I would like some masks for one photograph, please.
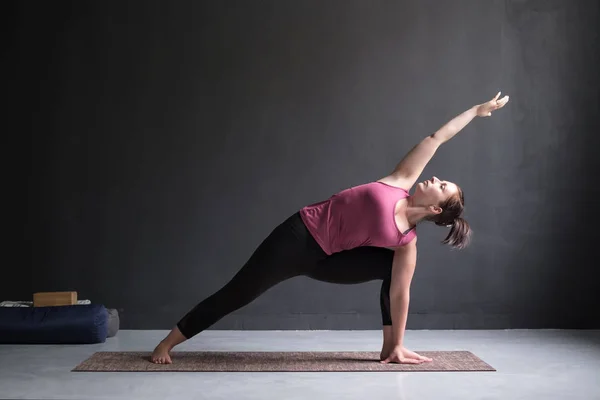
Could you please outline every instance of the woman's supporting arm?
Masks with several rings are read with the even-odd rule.
[[[416,265],[417,253],[417,246],[416,248],[417,237],[409,243],[397,249],[394,254],[390,290],[390,308],[393,332],[393,346],[403,346],[405,329],[408,316],[410,297],[410,287]]]

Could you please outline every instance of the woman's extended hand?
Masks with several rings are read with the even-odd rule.
[[[487,117],[492,115],[491,112],[502,108],[509,100],[509,96],[505,96],[501,99],[498,99],[501,93],[502,92],[498,92],[498,94],[491,100],[485,103],[481,104],[477,106],[477,115],[480,117]]]
[[[420,364],[424,362],[430,362],[433,360],[431,358],[425,357],[418,354],[409,350],[402,346],[396,346],[388,356],[387,358],[381,361],[381,363],[385,363],[416,364]]]

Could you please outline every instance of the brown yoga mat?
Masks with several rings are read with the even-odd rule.
[[[151,353],[145,352],[97,352],[72,370],[75,371],[102,372],[349,372],[404,371],[497,371],[469,351],[425,351],[416,353],[432,358],[433,361],[416,365],[404,364],[383,364],[379,362],[379,352],[213,352],[173,352],[171,356],[174,363],[160,365],[149,362]]]

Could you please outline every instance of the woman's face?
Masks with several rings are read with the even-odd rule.
[[[458,186],[452,182],[439,180],[437,177],[433,176],[432,178],[418,183],[415,192],[414,196],[418,199],[418,203],[429,206],[433,205],[437,206],[450,197],[458,193]]]

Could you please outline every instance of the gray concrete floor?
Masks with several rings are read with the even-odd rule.
[[[415,351],[438,350],[469,350],[497,369],[497,372],[410,372],[244,373],[185,373],[181,372],[131,373],[69,372],[79,363],[97,351],[150,351],[167,331],[120,331],[117,336],[97,345],[59,346],[37,345],[0,345],[0,398],[52,399],[304,399],[318,400],[337,399],[453,399],[570,399],[600,399],[600,331],[532,330],[492,331],[407,331],[406,346]],[[209,350],[270,351],[380,351],[382,331],[212,331],[208,330],[175,349],[179,351]]]

